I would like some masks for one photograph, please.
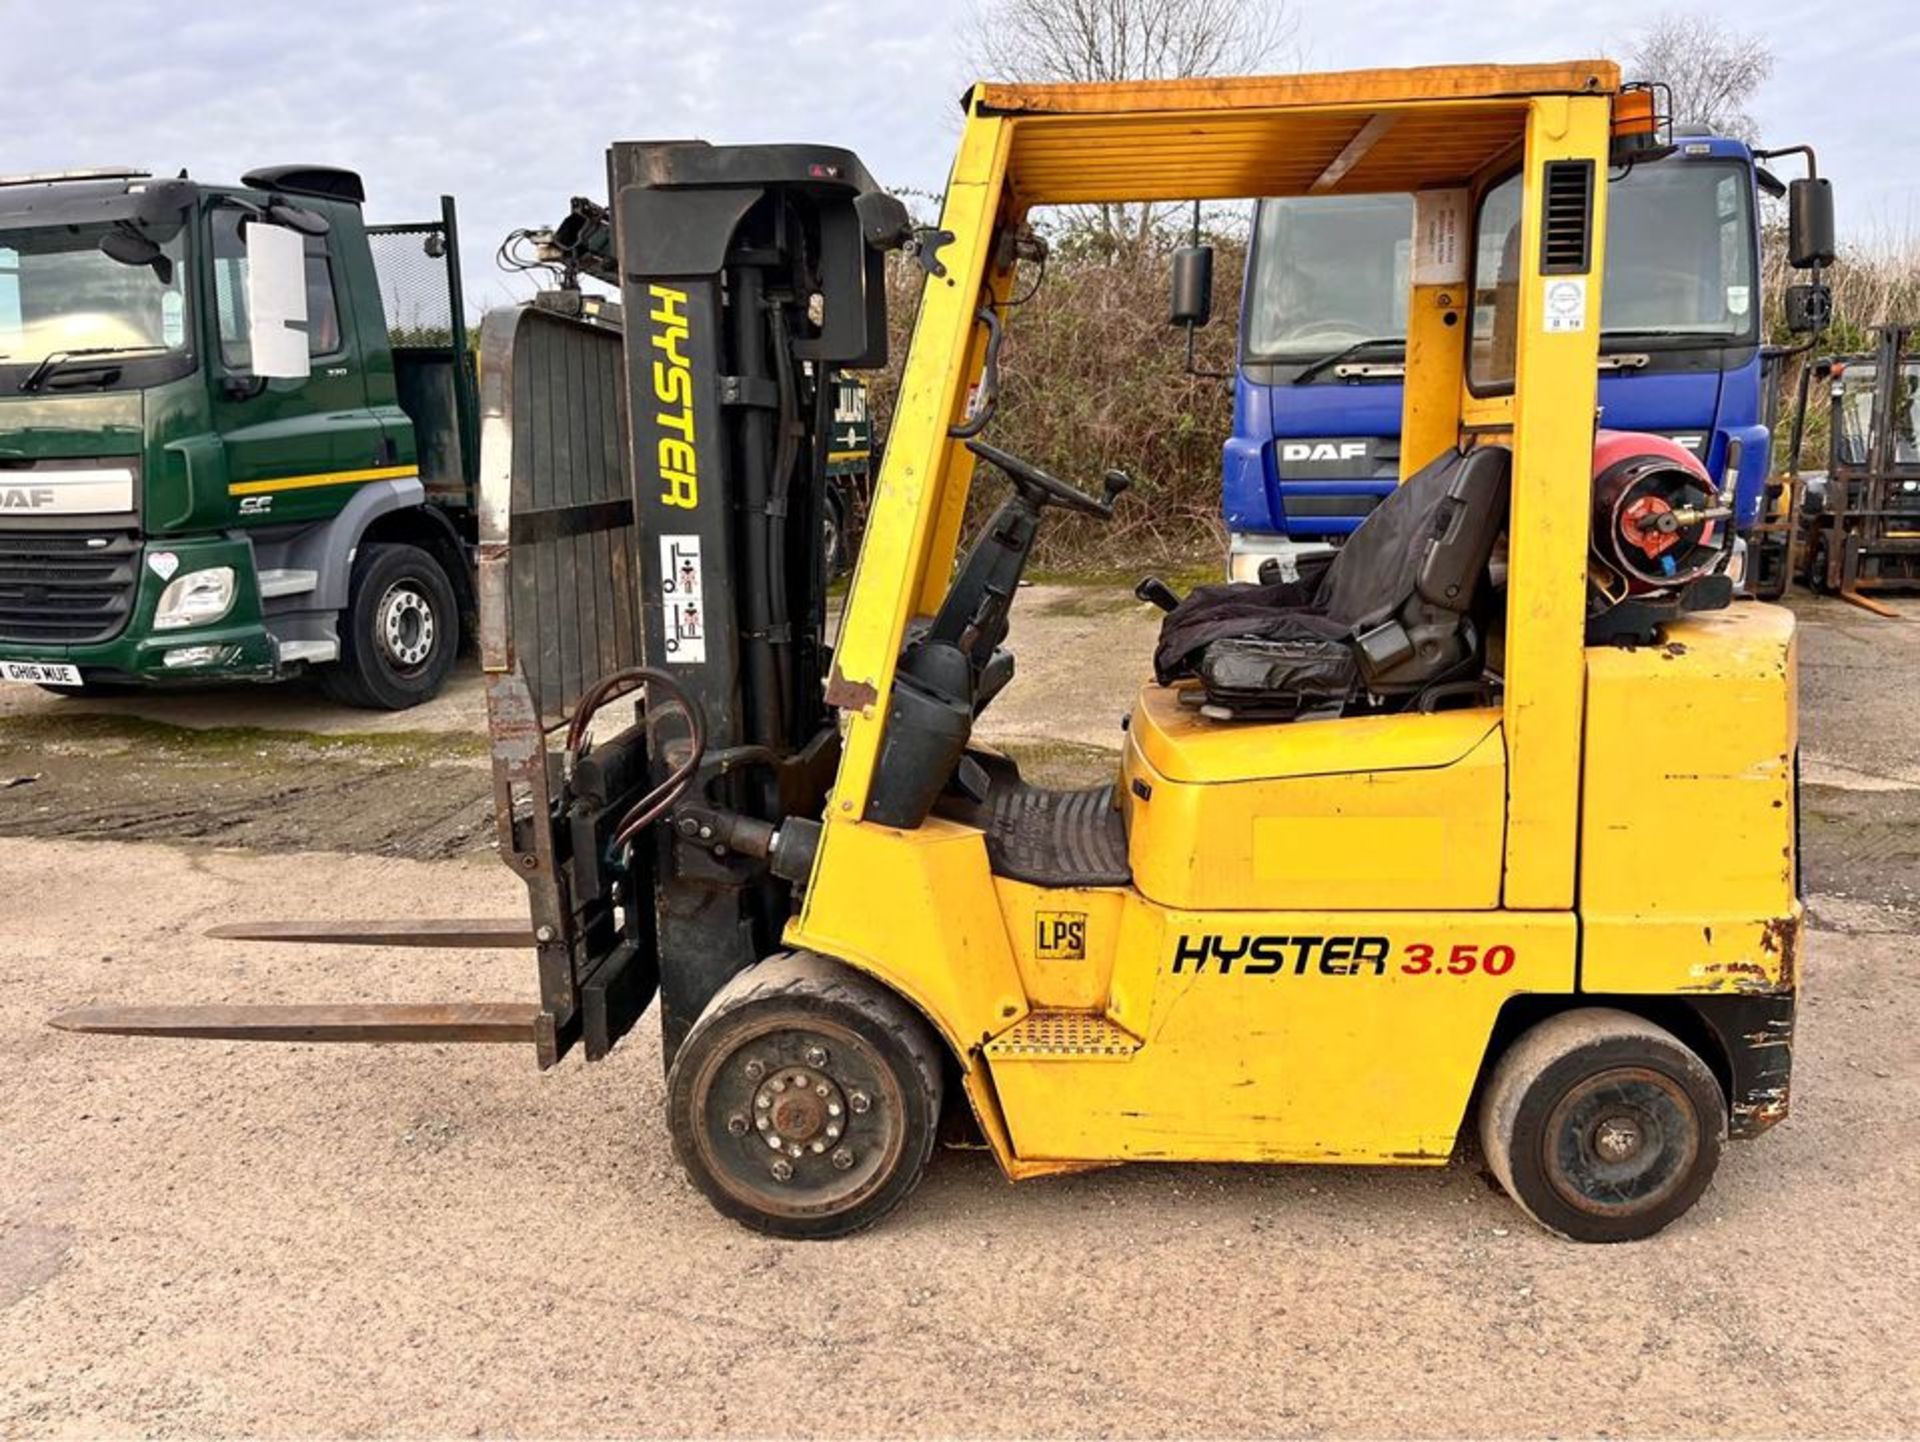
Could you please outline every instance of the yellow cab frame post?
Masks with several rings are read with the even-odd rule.
[[[861,970],[912,1003],[947,1044],[989,1146],[1012,1177],[1134,1159],[1444,1162],[1486,1068],[1512,1036],[1585,990],[1616,1004],[1601,1014],[1679,1037],[1720,1081],[1738,1132],[1760,1130],[1784,1111],[1784,1067],[1755,1069],[1724,1035],[1752,1017],[1706,1012],[1700,996],[1784,1001],[1790,1031],[1793,944],[1791,618],[1761,606],[1683,623],[1686,637],[1661,651],[1588,649],[1583,635],[1608,149],[1621,122],[1621,85],[1610,62],[1227,80],[975,88],[940,223],[945,274],[928,278],[828,692],[843,713],[844,751],[810,881],[787,942]],[[1117,201],[1217,200],[1326,191],[1446,192],[1472,208],[1517,168],[1521,200],[1506,301],[1514,373],[1504,394],[1475,393],[1469,335],[1496,306],[1478,273],[1490,252],[1470,226],[1464,268],[1413,273],[1406,387],[1406,473],[1454,447],[1512,447],[1505,618],[1495,704],[1287,724],[1215,724],[1151,685],[1133,709],[1119,784],[1131,883],[1051,887],[994,874],[980,829],[933,814],[909,829],[869,818],[903,642],[946,587],[973,466],[955,437],[982,362],[975,311],[990,299],[996,245],[1032,206]],[[1549,265],[1548,173],[1585,176],[1579,263]],[[1635,713],[1642,696],[1691,743],[1662,752]],[[1636,1124],[1608,1121],[1603,1145],[1627,1147]],[[1759,709],[1779,724],[1732,723]]]

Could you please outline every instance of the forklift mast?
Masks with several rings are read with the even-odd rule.
[[[630,472],[639,534],[643,662],[670,671],[703,717],[709,800],[728,810],[771,821],[794,813],[818,816],[831,780],[836,738],[822,695],[825,670],[825,579],[820,573],[820,544],[833,391],[813,381],[834,367],[871,368],[885,363],[884,255],[864,235],[862,213],[883,217],[882,244],[894,239],[905,214],[848,150],[800,145],[740,146],[616,143],[608,162],[626,331]],[[750,858],[701,844],[696,827],[694,836],[662,833],[655,839],[658,945],[677,960],[663,978],[662,1007],[668,1057],[713,992],[736,972],[777,948],[789,907],[786,882]],[[650,736],[653,783],[664,783],[673,763],[666,733]]]
[[[885,363],[884,251],[908,237],[907,214],[846,150],[804,145],[725,147],[685,141],[616,143],[607,155],[611,198],[594,244],[613,261],[594,270],[621,287],[620,324],[588,316],[566,296],[492,317],[483,343],[489,464],[483,486],[483,643],[504,855],[530,886],[542,995],[535,1041],[546,1066],[582,1039],[589,1059],[604,1056],[660,992],[667,1060],[713,993],[734,974],[778,947],[794,880],[804,878],[838,755],[838,731],[823,695],[826,660],[822,527],[834,393],[816,378]],[[593,713],[629,693],[643,702],[636,725],[588,740]]]

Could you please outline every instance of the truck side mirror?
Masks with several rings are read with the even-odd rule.
[[[117,228],[106,233],[99,241],[100,251],[117,262],[131,267],[151,269],[162,286],[171,286],[173,276],[173,264],[160,245],[148,236],[129,228]]]
[[[304,378],[310,374],[305,245],[303,236],[295,230],[254,220],[246,226],[248,335],[251,373],[258,378]]]
[[[1211,246],[1193,244],[1174,251],[1171,280],[1171,325],[1186,327],[1190,330],[1206,326],[1211,319],[1212,283],[1214,253]]]
[[[1836,257],[1835,223],[1831,182],[1823,178],[1798,178],[1788,185],[1789,216],[1788,220],[1789,264],[1797,270],[1831,265]]]
[[[321,236],[329,233],[332,225],[325,215],[294,204],[279,197],[273,197],[268,203],[266,210],[267,219],[272,223],[290,228],[308,236]]]
[[[1828,328],[1832,319],[1832,301],[1831,290],[1823,281],[1786,286],[1783,298],[1784,319],[1789,331],[1795,334],[1816,334]]]

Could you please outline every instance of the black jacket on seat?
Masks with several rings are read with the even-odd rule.
[[[1273,584],[1235,583],[1198,588],[1164,619],[1155,656],[1155,677],[1163,686],[1190,675],[1201,679],[1210,709],[1229,716],[1291,717],[1307,712],[1340,708],[1357,695],[1406,696],[1459,675],[1479,660],[1482,640],[1471,613],[1508,510],[1510,454],[1505,447],[1445,452],[1386,497],[1337,552],[1303,566],[1300,580]]]

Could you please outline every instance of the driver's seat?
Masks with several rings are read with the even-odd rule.
[[[1511,454],[1504,446],[1445,452],[1382,500],[1342,548],[1292,581],[1200,587],[1164,619],[1155,658],[1156,679],[1164,686],[1190,676],[1200,681],[1202,713],[1219,719],[1281,719],[1342,714],[1364,698],[1405,699],[1447,681],[1478,678],[1485,638],[1474,614],[1496,541],[1506,526]]]

